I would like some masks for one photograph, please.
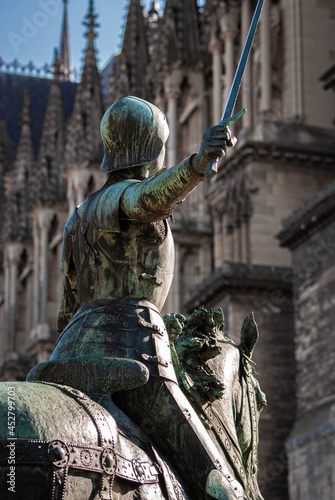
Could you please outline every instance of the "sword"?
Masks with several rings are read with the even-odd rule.
[[[244,72],[249,55],[260,16],[264,1],[265,0],[258,0],[258,1],[248,33],[246,40],[234,77],[233,81],[224,110],[222,117],[219,123],[228,126],[230,126],[245,114],[247,110],[244,108],[232,117],[232,114],[239,92]],[[205,173],[205,177],[210,178],[214,177],[218,171],[218,158],[211,161]]]

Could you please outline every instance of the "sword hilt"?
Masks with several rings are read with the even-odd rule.
[[[247,110],[244,107],[243,109],[233,116],[228,118],[222,118],[219,123],[220,125],[224,125],[228,127],[229,127],[245,114]],[[219,158],[216,158],[210,162],[204,176],[209,179],[213,178],[217,173],[218,171],[218,164]]]

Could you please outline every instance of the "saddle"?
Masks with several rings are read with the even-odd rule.
[[[93,483],[98,486],[99,498],[103,500],[112,500],[113,480],[117,477],[138,484],[151,484],[158,483],[162,470],[156,461],[155,449],[152,454],[154,460],[142,449],[127,438],[118,428],[115,420],[109,412],[82,392],[76,389],[62,385],[44,382],[25,383],[18,383],[26,387],[26,393],[37,386],[43,385],[46,390],[38,391],[40,399],[44,401],[44,407],[48,407],[48,397],[55,399],[57,395],[56,389],[62,393],[62,403],[64,408],[64,397],[70,401],[68,405],[70,412],[76,407],[73,422],[58,421],[58,434],[51,439],[43,439],[48,433],[43,428],[44,416],[42,411],[33,424],[40,431],[35,433],[37,439],[12,438],[15,451],[15,466],[17,474],[26,466],[38,468],[50,477],[45,483],[49,483],[49,500],[60,500],[64,498],[66,488],[71,475],[75,475],[82,472],[95,476]],[[0,444],[0,468],[8,468],[9,447],[10,439],[1,439]],[[87,443],[83,443],[83,436],[76,442],[78,420],[78,415],[82,423],[82,427],[87,429],[88,438]],[[65,423],[73,425],[72,431],[73,439],[69,439],[68,429],[64,432],[63,428]],[[19,409],[21,415],[27,414],[24,402]],[[19,431],[20,422],[17,422],[19,436],[25,434]],[[18,477],[16,482],[19,489],[20,478]],[[31,432],[26,431],[26,436],[31,436]],[[21,399],[18,390],[17,399]]]

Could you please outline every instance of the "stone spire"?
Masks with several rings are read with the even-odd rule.
[[[4,221],[4,217],[6,202],[6,195],[4,185],[4,181],[5,159],[5,153],[3,145],[0,139],[0,243],[2,243],[4,239],[4,226],[3,228]],[[0,122],[0,135],[3,129],[4,122]],[[0,265],[1,263],[1,258],[2,258],[0,253]]]
[[[50,92],[47,101],[46,109],[40,144],[38,156],[38,161],[41,161],[44,157],[49,156],[59,161],[61,160],[64,143],[64,134],[65,124],[64,119],[63,104],[60,89],[62,73],[61,68],[61,62],[56,48],[55,50],[53,68],[53,79],[50,80]]]
[[[63,160],[65,141],[65,125],[63,109],[63,104],[61,96],[60,87],[61,67],[57,49],[55,49],[55,53],[53,66],[54,70],[54,75],[52,80],[50,80],[50,92],[47,101],[46,109],[37,161],[34,170],[30,185],[31,201],[31,207],[37,203],[46,201],[51,202],[61,201],[65,199],[65,186],[62,178],[63,168]]]
[[[149,18],[155,18],[157,19],[159,15],[159,11],[158,9],[157,2],[153,0],[154,1],[151,1],[150,7],[148,13]]]
[[[110,103],[126,95],[134,95],[143,98],[148,98],[148,94],[145,82],[145,74],[149,58],[147,36],[144,20],[143,12],[143,8],[140,0],[130,0],[121,53],[111,79],[110,86],[110,94],[109,99]]]
[[[30,232],[30,227],[28,215],[29,179],[31,175],[34,159],[31,131],[31,109],[30,94],[28,90],[25,90],[21,116],[21,129],[19,142],[14,163],[13,177],[12,175],[5,211],[6,215],[4,222],[4,231],[6,238],[10,238],[21,239],[29,236]]]
[[[160,20],[157,32],[158,36],[155,44],[157,48],[156,52],[154,56],[157,61],[161,61],[162,65],[169,65],[173,64],[193,66],[200,62],[202,51],[200,37],[200,31],[199,8],[196,0],[185,0],[181,2],[178,0],[166,0],[164,14]]]
[[[68,33],[67,12],[67,8],[68,0],[63,0],[64,3],[63,20],[61,37],[60,50],[60,56],[59,58],[61,74],[61,78],[64,80],[70,80],[70,57],[69,42]]]
[[[24,95],[23,105],[21,115],[21,128],[20,137],[16,154],[15,162],[16,180],[14,188],[19,190],[24,188],[31,170],[34,158],[31,131],[31,110],[30,93],[26,88]]]
[[[143,84],[144,75],[148,60],[148,47],[146,34],[144,25],[143,10],[140,0],[130,0],[129,8],[126,25],[122,49],[122,55],[123,56],[129,69],[130,84],[131,90],[135,89]]]
[[[93,0],[89,1],[89,10],[86,16],[87,21],[82,23],[88,28],[85,34],[87,41],[87,46],[85,52],[83,69],[80,82],[77,89],[72,116],[68,122],[67,133],[66,158],[66,165],[69,169],[73,161],[82,160],[90,160],[95,159],[102,144],[100,134],[100,123],[104,111],[100,76],[97,65],[96,51],[94,44],[94,39],[97,35],[94,29],[100,25],[94,21],[97,16],[94,12]]]
[[[87,46],[85,51],[84,64],[82,72],[81,82],[85,84],[87,88],[90,86],[94,86],[98,82],[100,86],[100,78],[97,66],[96,52],[94,44],[94,39],[98,34],[93,30],[100,26],[95,20],[97,16],[94,12],[93,0],[90,0],[89,5],[89,10],[86,16],[87,21],[83,21],[83,25],[87,27],[87,32],[86,30],[85,35],[88,41]]]
[[[7,227],[5,227],[5,223],[7,219],[6,213],[8,204],[8,192],[6,192],[5,185],[9,185],[5,181],[6,172],[8,164],[12,142],[9,138],[7,132],[6,121],[0,121],[0,245],[5,241],[6,235]],[[0,266],[1,264],[1,251],[0,249]]]

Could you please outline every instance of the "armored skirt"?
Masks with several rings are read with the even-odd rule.
[[[150,376],[160,377],[177,382],[176,375],[173,367],[170,350],[168,334],[161,316],[156,306],[148,301],[140,301],[133,299],[115,299],[113,300],[96,300],[88,303],[80,308],[60,336],[50,361],[72,358],[84,360],[95,358],[118,358],[137,361],[143,363],[148,369]]]

